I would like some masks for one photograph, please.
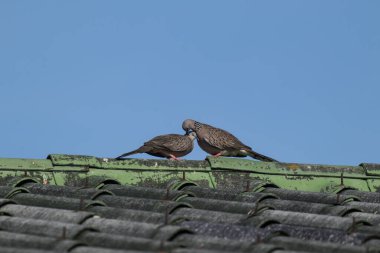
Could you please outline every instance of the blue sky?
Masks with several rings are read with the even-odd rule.
[[[114,157],[138,147],[145,141],[159,134],[182,133],[181,124],[184,119],[191,118],[228,130],[256,151],[285,162],[292,162],[357,165],[362,162],[380,162],[380,96],[380,1],[162,1],[83,1],[0,1],[0,116],[0,157],[44,158],[51,153],[79,154],[103,157]],[[186,159],[204,159],[207,154],[197,147]],[[150,157],[144,154],[133,157],[144,158]]]

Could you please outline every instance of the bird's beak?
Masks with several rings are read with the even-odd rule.
[[[187,129],[186,131],[186,135],[188,135],[193,132],[191,129]]]

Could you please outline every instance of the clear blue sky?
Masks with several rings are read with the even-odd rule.
[[[282,161],[291,162],[356,165],[362,162],[380,162],[380,1],[150,1],[0,1],[0,157],[44,158],[50,153],[82,154],[103,157],[114,157],[138,147],[145,141],[159,134],[183,133],[181,126],[183,119],[191,118],[228,130],[257,151]],[[204,159],[207,154],[197,147],[186,159]],[[137,155],[133,157],[144,158],[149,155]]]

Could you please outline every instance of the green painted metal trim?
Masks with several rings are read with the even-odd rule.
[[[90,168],[91,167],[83,166],[84,167],[76,166],[55,166],[49,171],[58,172],[88,172]],[[93,169],[95,169],[94,167]]]
[[[207,161],[183,160],[179,161],[175,161],[159,159],[130,159],[118,160],[107,158],[98,158],[90,156],[70,155],[66,155],[52,154],[47,157],[51,160],[53,165],[60,168],[61,166],[81,168],[86,168],[111,169],[115,170],[119,169],[123,170],[127,169],[136,170],[179,170],[204,171],[208,171],[211,169]]]
[[[371,191],[376,192],[374,191],[380,192],[380,180],[372,179],[368,179],[367,181],[366,179],[367,185],[370,190]]]
[[[337,185],[333,186],[333,187],[329,189],[331,193],[339,194],[340,193],[345,190],[356,190],[356,188],[350,186],[342,185]]]
[[[189,181],[193,184],[205,187],[232,189],[255,191],[259,192],[268,187],[274,187],[274,184],[285,189],[325,192],[336,192],[343,187],[352,187],[362,191],[376,191],[380,189],[380,164],[360,164],[360,166],[340,166],[266,162],[260,162],[247,159],[215,157],[210,157],[202,161],[185,160],[177,161],[172,161],[161,159],[131,159],[119,160],[89,156],[66,155],[52,154],[46,159],[28,159],[0,158],[0,183],[8,185],[21,179],[29,177],[40,182],[45,182],[50,184],[101,188],[107,181],[120,184],[141,185],[151,187],[167,187],[169,181],[184,180]],[[256,184],[252,181],[261,180]]]
[[[281,175],[300,177],[306,176],[323,177],[341,177],[343,172],[344,178],[370,178],[374,176],[368,176],[364,168],[360,166],[336,166],[324,165],[304,164],[288,163],[266,162],[259,162],[246,159],[215,157],[207,157],[207,159],[210,163],[212,170],[227,170],[242,171],[260,174]]]
[[[53,169],[53,165],[51,161],[50,160],[42,159],[28,159],[8,158],[0,158],[0,170],[29,170],[27,171],[36,170],[48,170]]]
[[[212,188],[216,188],[217,186],[216,179],[213,174],[214,173],[210,172],[208,173],[209,177],[209,187]]]
[[[78,155],[71,155],[51,154],[49,155],[48,155],[47,159],[51,160],[52,164],[55,166],[79,166],[98,167],[100,165],[98,159],[92,156]]]
[[[367,175],[372,176],[380,176],[380,164],[366,163],[361,163],[359,166],[363,167]]]

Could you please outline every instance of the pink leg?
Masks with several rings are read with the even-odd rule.
[[[212,156],[215,157],[220,157],[222,154],[222,152],[220,152],[214,155]]]
[[[179,161],[180,159],[171,154],[170,155],[170,160],[175,160]]]

